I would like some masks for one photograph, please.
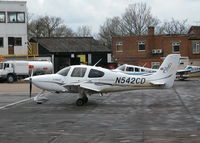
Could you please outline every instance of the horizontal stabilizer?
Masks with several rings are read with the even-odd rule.
[[[159,86],[164,86],[166,84],[164,82],[160,82],[155,81],[151,82],[152,85]]]

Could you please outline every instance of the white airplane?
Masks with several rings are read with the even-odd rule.
[[[147,68],[145,67],[138,66],[126,64],[124,64],[122,65],[112,71],[127,73],[125,74],[134,75],[141,75],[149,73],[149,74],[157,72],[158,69]],[[189,76],[189,75],[199,72],[200,72],[200,66],[196,66],[188,65],[183,69],[181,69],[177,70],[176,77],[180,80],[184,80],[190,77]]]
[[[78,65],[66,67],[55,74],[35,76],[24,79],[30,82],[30,96],[31,98],[32,83],[37,87],[44,90],[41,93],[34,97],[34,101],[38,103],[42,103],[45,99],[43,92],[46,91],[57,93],[78,93],[78,98],[76,102],[76,106],[82,106],[88,102],[88,96],[97,93],[101,95],[104,93],[127,90],[141,89],[152,88],[168,88],[172,87],[176,76],[176,69],[179,64],[180,54],[172,54],[168,55],[160,67],[158,71],[152,74],[134,75],[130,75],[123,73],[110,70],[99,67],[83,65]]]
[[[195,66],[189,65],[184,68],[186,69],[177,70],[177,74],[179,79],[182,80],[184,80],[189,77],[189,74],[193,74],[199,72],[200,72],[200,66]]]
[[[132,65],[126,64],[124,64],[120,66],[113,70],[114,71],[121,72],[131,75],[141,75],[149,73],[153,73],[157,72],[157,69],[154,69],[143,67]]]

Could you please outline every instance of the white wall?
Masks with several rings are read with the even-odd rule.
[[[4,23],[0,23],[0,37],[3,37],[4,39],[4,47],[2,48],[0,48],[0,55],[8,55],[8,37],[21,37],[22,39],[22,46],[14,46],[14,54],[17,55],[27,55],[27,21],[26,14],[27,16],[26,2],[24,1],[0,1],[0,10],[1,12],[5,12],[6,16],[6,22]],[[25,23],[8,23],[8,19],[7,12],[25,12]]]

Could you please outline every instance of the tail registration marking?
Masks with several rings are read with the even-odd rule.
[[[129,77],[128,78],[124,77],[117,77],[115,81],[116,84],[144,84],[146,80],[145,78],[137,78],[131,77],[133,78]]]

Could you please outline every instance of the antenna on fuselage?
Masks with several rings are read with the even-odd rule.
[[[148,64],[146,63],[142,66],[144,67]]]
[[[95,66],[103,59],[101,59],[95,64],[93,65]]]

